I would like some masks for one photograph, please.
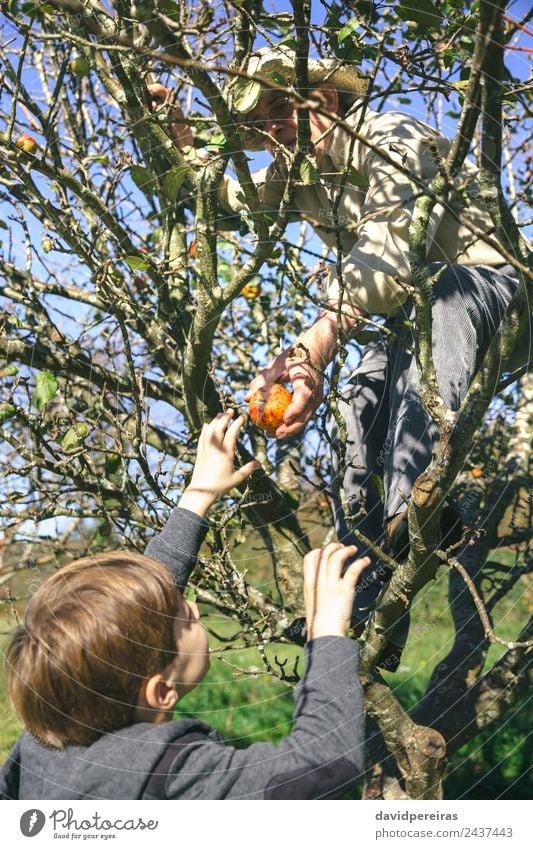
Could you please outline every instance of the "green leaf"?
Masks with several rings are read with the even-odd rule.
[[[185,589],[184,594],[184,598],[188,601],[196,602],[197,598],[197,594],[196,589],[190,586]]]
[[[16,408],[12,404],[5,402],[0,402],[0,425],[11,418],[16,415]]]
[[[397,13],[401,20],[408,22],[413,22],[421,26],[422,28],[433,29],[439,28],[441,24],[441,15],[430,0],[402,0],[397,8]]]
[[[107,456],[106,461],[106,476],[112,475],[116,473],[119,469],[121,464],[121,459],[120,455],[116,454],[112,454]]]
[[[228,283],[232,276],[232,269],[230,264],[224,257],[219,257],[218,264],[218,276],[222,279],[224,283]]]
[[[376,486],[378,490],[380,499],[383,504],[385,500],[384,486],[382,478],[375,473],[371,475],[372,479]]]
[[[359,18],[355,17],[347,22],[338,33],[337,38],[338,42],[341,43],[347,39],[351,35],[359,28],[360,24]]]
[[[264,14],[260,16],[259,23],[269,31],[281,34],[289,32],[294,28],[294,16],[290,13],[286,12],[282,12],[277,14]]]
[[[142,271],[147,271],[150,266],[147,260],[137,256],[126,256],[125,261],[133,270]]]
[[[188,172],[188,168],[185,166],[176,166],[168,171],[162,178],[162,186],[165,197],[171,202],[175,201],[179,191],[184,182]]]
[[[42,410],[49,401],[53,399],[57,392],[58,386],[54,376],[49,370],[43,370],[38,375],[36,380],[35,395],[35,399],[38,409]]]
[[[14,365],[8,365],[3,371],[4,376],[15,376],[19,371],[19,367]]]
[[[208,151],[213,152],[219,153],[221,152],[226,153],[230,153],[232,149],[224,134],[220,131],[216,131],[211,137],[206,147]]]
[[[21,8],[22,13],[30,17],[36,17],[39,13],[38,3],[32,0],[28,0],[22,3]]]
[[[356,170],[353,166],[349,166],[346,177],[348,184],[362,188],[367,189],[369,185],[368,180]]]
[[[23,321],[20,317],[13,313],[9,315],[8,319],[9,321],[15,328],[20,329],[24,326],[24,322]]]
[[[133,165],[130,170],[130,173],[133,181],[137,186],[140,189],[148,195],[153,194],[155,183],[153,175],[149,169],[138,165]]]
[[[289,80],[282,74],[278,72],[274,71],[269,71],[271,72],[266,72],[262,75],[266,78],[271,80],[277,84],[285,87],[289,85]]]
[[[92,155],[88,156],[88,161],[98,163],[105,164],[109,164],[109,156],[107,155]]]
[[[175,0],[159,0],[159,10],[172,20],[179,21],[179,7]]]
[[[8,229],[8,225],[2,220],[0,220],[0,228],[6,230]]]
[[[318,169],[315,163],[308,157],[307,157],[302,160],[300,167],[300,180],[305,185],[312,185],[317,182],[319,175]]]
[[[78,449],[83,443],[89,434],[89,428],[85,422],[79,422],[67,430],[61,441],[62,448],[65,453],[70,453]]]
[[[467,89],[469,84],[469,79],[464,79],[466,80],[459,80],[451,83],[451,86],[456,89],[462,92],[463,92]]]
[[[250,112],[258,103],[262,92],[262,87],[260,83],[253,80],[239,79],[236,84],[233,91],[233,104],[234,108],[237,112],[244,113]]]
[[[287,35],[278,42],[278,46],[284,46],[292,50],[296,50],[297,44],[295,37],[292,35]]]

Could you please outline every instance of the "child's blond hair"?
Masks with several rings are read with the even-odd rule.
[[[180,600],[180,594],[169,571],[163,564],[137,553],[116,551],[84,558],[60,569],[45,581],[29,602],[24,623],[13,635],[6,653],[6,683],[8,698],[29,732],[45,744],[61,747],[68,745],[89,745],[104,733],[132,724],[134,711],[143,679],[163,670],[176,654],[174,623]]]

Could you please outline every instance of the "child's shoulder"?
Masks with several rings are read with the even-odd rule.
[[[72,799],[97,798],[104,799],[108,798],[129,799],[141,798],[149,776],[174,760],[184,746],[194,742],[222,742],[220,735],[203,722],[193,719],[178,719],[162,724],[138,723],[101,736],[89,746],[70,746],[62,751],[44,744],[25,732],[18,741],[18,773],[19,795],[14,798],[68,798]]]

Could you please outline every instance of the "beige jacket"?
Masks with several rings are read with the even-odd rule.
[[[392,315],[408,295],[400,284],[411,282],[409,259],[409,226],[418,192],[416,180],[428,185],[437,172],[435,145],[439,154],[446,155],[451,143],[427,125],[402,113],[392,112],[380,114],[367,110],[359,133],[369,144],[353,140],[343,128],[337,127],[333,133],[329,153],[322,162],[319,180],[313,185],[296,188],[291,221],[307,220],[326,244],[335,251],[337,246],[337,224],[343,252],[341,277],[344,290],[344,300],[371,314]],[[440,261],[468,264],[502,265],[506,260],[487,244],[476,233],[490,233],[493,224],[480,198],[475,166],[467,161],[455,181],[462,195],[434,208],[428,230],[428,258],[431,263]],[[276,161],[252,176],[265,206],[274,210],[279,206],[287,175],[285,164]],[[224,208],[236,213],[244,207],[238,181],[226,176],[219,191],[219,201]],[[338,300],[341,281],[332,268],[327,294],[330,301]],[[341,189],[343,171],[348,163],[355,169],[358,186],[347,184]],[[346,120],[356,128],[359,119],[357,113]],[[340,190],[342,194],[335,217],[334,204]],[[398,170],[395,163],[406,169],[414,179]],[[384,152],[393,162],[385,161],[379,152]]]

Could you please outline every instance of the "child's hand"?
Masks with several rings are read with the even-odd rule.
[[[329,544],[323,548],[311,551],[304,558],[303,566],[304,576],[304,591],[308,636],[309,640],[324,636],[345,636],[350,627],[356,585],[363,570],[370,562],[370,558],[366,557],[358,559],[348,567],[345,573],[341,576],[343,564],[357,553],[357,547],[338,544]]]
[[[179,506],[191,510],[204,517],[212,505],[223,495],[246,480],[261,464],[257,461],[251,461],[238,470],[234,466],[234,454],[238,436],[245,419],[242,415],[230,424],[234,411],[230,409],[220,414],[208,424],[204,424],[200,435],[195,465],[190,483],[180,499]]]

